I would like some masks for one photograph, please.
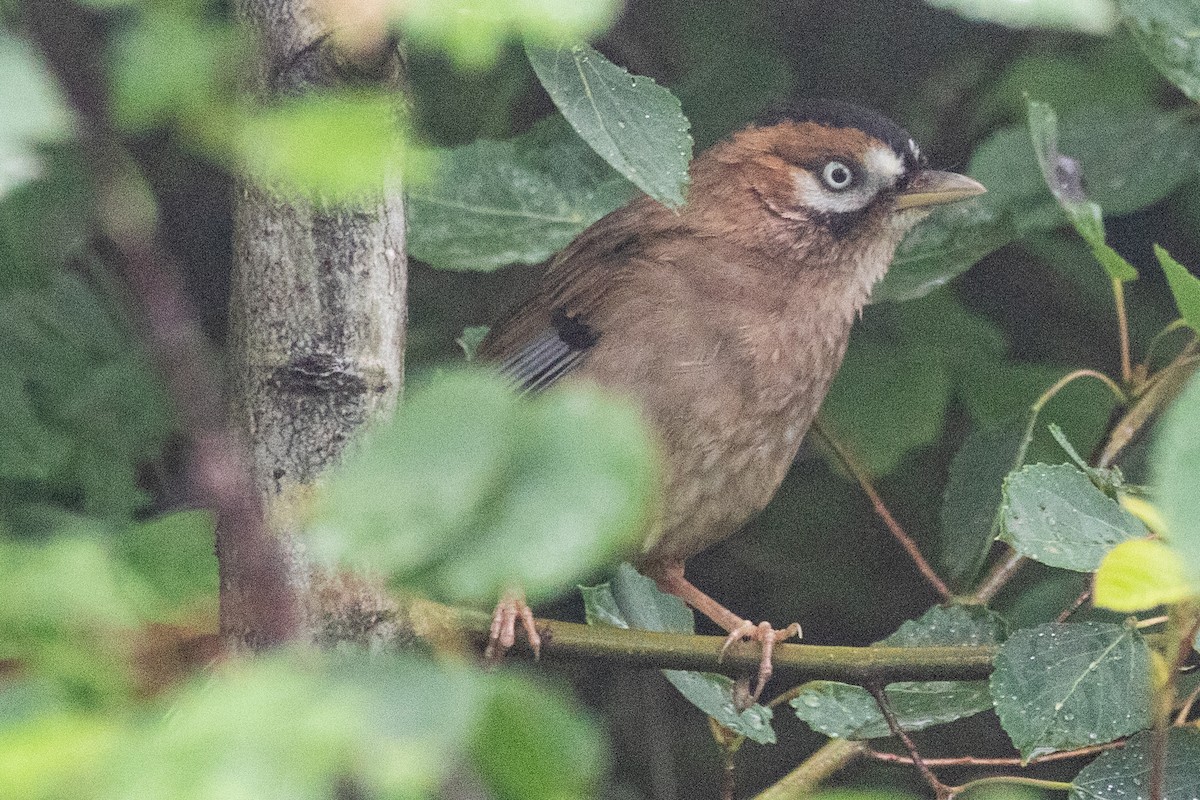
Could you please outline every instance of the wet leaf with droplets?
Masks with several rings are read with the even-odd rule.
[[[1146,732],[1132,737],[1123,749],[1103,753],[1079,773],[1073,781],[1068,800],[1150,800],[1152,734]],[[1200,798],[1200,731],[1193,728],[1174,728],[1169,730],[1163,774],[1163,798]]]
[[[581,137],[612,166],[648,195],[670,207],[682,206],[689,178],[688,171],[692,148],[689,122],[682,112],[679,101],[672,93],[649,78],[633,76],[584,43],[554,47],[527,46],[526,51],[534,71],[556,105]]]
[[[1078,624],[1051,623],[1016,632],[1001,649],[991,680],[991,689],[1001,724],[1025,759],[1060,750],[1107,742],[1146,728],[1150,724],[1149,711],[1151,700],[1150,650],[1140,633],[1128,626],[1087,622]]]
[[[1084,473],[1071,464],[1049,465],[1039,463],[1026,466],[1010,474],[1004,483],[1001,537],[1023,555],[1054,567],[1088,572],[1096,570],[1107,553],[1119,543],[1148,536],[1148,532],[1143,523],[1098,489]]]

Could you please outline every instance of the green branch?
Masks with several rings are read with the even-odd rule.
[[[634,668],[694,670],[737,676],[756,673],[760,657],[758,645],[734,646],[722,660],[720,653],[725,637],[631,630],[538,619],[537,626],[543,637],[541,657],[547,661],[605,660]],[[981,680],[990,674],[996,647],[857,647],[779,644],[774,655],[775,674],[796,681],[816,679],[836,680],[855,684],[919,680]],[[485,612],[452,607],[421,599],[410,599],[396,611],[395,624],[415,638],[443,648],[461,648],[464,642],[480,651],[488,635],[491,619]],[[532,658],[532,652],[521,640],[508,657]]]

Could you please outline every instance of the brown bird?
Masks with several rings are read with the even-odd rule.
[[[729,632],[726,644],[749,639],[761,642],[762,656],[754,698],[770,676],[774,643],[800,632],[796,623],[777,631],[767,622],[756,624],[728,610],[684,578],[684,560],[736,532],[767,504],[781,483],[841,363],[852,324],[885,272],[902,237],[934,207],[984,193],[984,186],[964,175],[927,169],[910,134],[882,116],[847,103],[814,100],[733,134],[692,161],[688,203],[676,212],[643,195],[590,226],[553,260],[531,295],[494,326],[478,351],[527,391],[539,391],[563,379],[591,381],[637,399],[657,438],[665,467],[663,503],[636,562],[638,569]],[[491,654],[513,645],[518,618],[536,651],[540,643],[531,612],[519,596],[503,599],[493,619]]]

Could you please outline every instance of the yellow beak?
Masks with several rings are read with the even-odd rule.
[[[948,171],[926,170],[919,174],[907,188],[896,196],[895,209],[900,210],[927,207],[955,202],[979,195],[987,191],[981,183],[967,176]]]

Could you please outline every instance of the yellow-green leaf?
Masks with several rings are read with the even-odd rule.
[[[1165,249],[1156,244],[1153,249],[1166,276],[1181,317],[1187,325],[1195,331],[1200,332],[1200,279],[1172,257]]]
[[[1094,605],[1125,613],[1149,609],[1159,605],[1172,604],[1193,596],[1194,590],[1186,579],[1182,562],[1178,554],[1165,543],[1157,540],[1140,539],[1123,542],[1108,553],[1096,573],[1094,591]]]

